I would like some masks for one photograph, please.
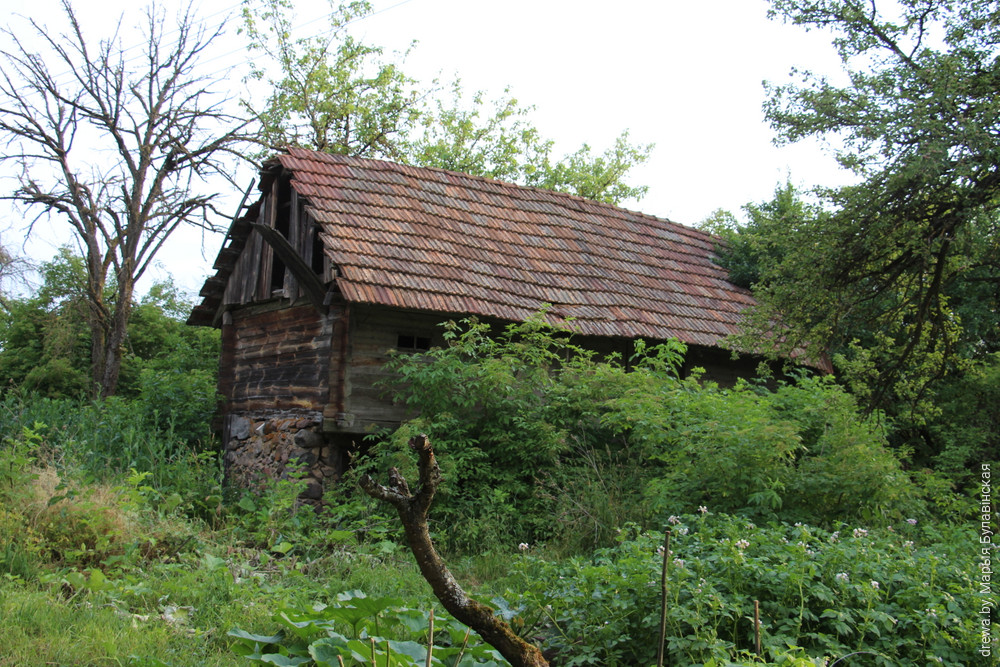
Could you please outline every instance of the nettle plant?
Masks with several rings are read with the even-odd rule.
[[[771,524],[758,526],[741,517],[717,514],[706,512],[670,517],[671,545],[667,562],[666,641],[667,664],[759,664],[761,659],[778,664],[826,664],[852,654],[864,654],[864,664],[890,666],[905,664],[978,664],[975,590],[967,563],[972,562],[975,538],[966,528],[925,528],[910,520],[884,531],[843,524],[834,531],[803,524]],[[655,663],[662,601],[659,576],[665,535],[633,526],[623,530],[618,545],[563,562],[549,562],[526,554],[519,557],[506,604],[530,620],[525,632],[540,637],[557,665],[646,665]],[[759,603],[762,656],[755,655],[754,601]]]

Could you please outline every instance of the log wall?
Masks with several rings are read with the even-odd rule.
[[[279,302],[268,307],[242,308],[231,312],[232,322],[224,325],[223,338],[229,347],[224,352],[220,369],[220,387],[227,400],[226,413],[242,413],[295,409],[322,413],[329,397],[328,372],[330,362],[331,336],[338,313],[320,314],[311,304],[281,308]]]

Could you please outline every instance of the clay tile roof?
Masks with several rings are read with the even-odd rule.
[[[727,282],[726,272],[712,261],[714,239],[709,234],[662,219],[569,195],[518,186],[441,170],[412,167],[380,161],[291,149],[279,158],[281,165],[292,172],[292,187],[306,199],[308,211],[320,225],[325,251],[340,272],[336,283],[345,300],[451,314],[469,314],[521,321],[549,305],[550,318],[573,321],[571,326],[583,334],[661,339],[674,337],[691,344],[713,346],[738,328],[742,310],[754,303],[748,291]]]

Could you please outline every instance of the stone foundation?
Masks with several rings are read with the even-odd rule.
[[[300,498],[316,504],[321,500],[324,489],[339,478],[341,473],[341,453],[336,446],[328,442],[321,432],[322,416],[317,413],[300,414],[288,412],[266,415],[228,415],[225,431],[226,441],[224,460],[227,480],[230,484],[251,488],[258,486],[266,479],[287,478],[291,467],[298,465],[307,470],[306,487]]]

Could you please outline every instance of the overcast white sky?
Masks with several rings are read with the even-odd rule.
[[[531,119],[543,135],[556,140],[559,153],[570,153],[586,142],[601,153],[624,128],[630,130],[633,141],[657,144],[649,162],[631,175],[631,182],[650,186],[647,197],[626,207],[693,226],[719,207],[736,212],[744,203],[769,199],[776,185],[789,177],[803,187],[847,181],[829,156],[814,144],[775,148],[761,108],[764,97],[762,81],[786,82],[791,66],[835,74],[840,66],[829,44],[830,35],[766,20],[766,0],[503,0],[374,0],[376,14],[354,25],[355,33],[391,52],[419,41],[406,63],[406,72],[420,80],[460,76],[467,90],[481,89],[498,96],[507,85],[523,104],[537,107]],[[187,233],[174,239],[161,255],[160,277],[168,271],[182,288],[196,293],[211,269],[222,238],[208,238],[203,252],[199,236]],[[227,37],[217,58],[205,63],[208,71],[223,72],[236,84],[247,53],[236,33],[238,0],[194,0],[198,15],[213,23],[232,14]],[[135,12],[142,4],[120,0],[76,0],[77,11],[89,33],[102,36],[121,11]],[[53,26],[62,26],[57,0],[7,0],[12,13],[29,14]],[[48,259],[67,238],[64,232],[40,226],[41,237],[27,248],[36,259]],[[327,6],[323,0],[300,0],[299,22],[307,32],[322,31],[326,24],[319,17]],[[247,166],[238,181],[248,184],[254,173]],[[14,233],[5,229],[3,239],[8,246]],[[171,7],[180,0],[164,0]]]

